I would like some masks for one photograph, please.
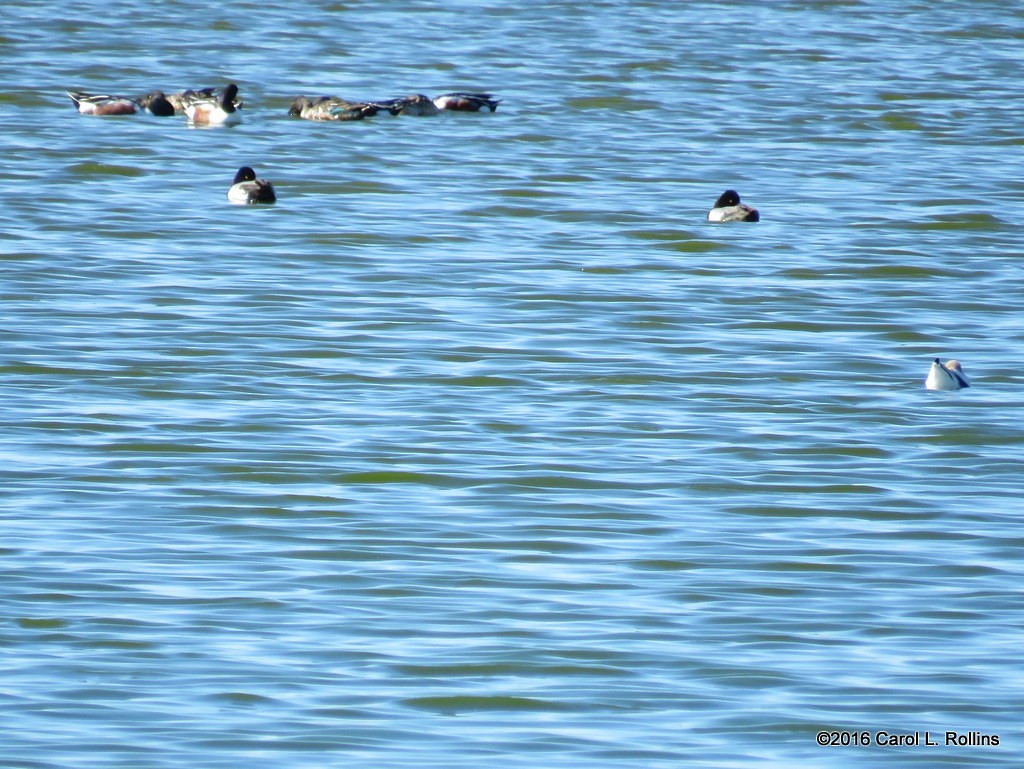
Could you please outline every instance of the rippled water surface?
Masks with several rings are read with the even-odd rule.
[[[1022,429],[1024,334],[1020,88],[1024,9],[1011,1],[527,2],[72,2],[60,5],[14,0],[0,10],[0,224],[2,280],[0,590],[0,766],[13,769],[369,768],[854,767],[1018,766],[1022,747]],[[63,91],[139,93],[239,83],[245,122],[233,128],[190,129],[182,118],[79,116]],[[496,112],[319,124],[288,117],[297,94],[377,98],[486,89],[503,100]],[[243,163],[275,183],[276,207],[231,207],[224,192]],[[817,746],[821,731],[930,735],[939,746]],[[708,225],[706,210],[730,186],[762,211],[759,224]],[[960,359],[974,386],[959,392],[925,392],[921,383],[933,357]],[[945,745],[946,730],[974,744]]]

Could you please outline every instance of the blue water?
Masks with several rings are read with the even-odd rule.
[[[5,769],[433,768],[920,767],[1018,766],[1022,742],[1022,430],[1024,336],[1020,84],[1024,8],[1005,2],[523,2],[140,3],[15,3],[0,9],[0,291],[4,312],[0,366],[0,650],[0,765]],[[180,118],[79,116],[64,93],[167,90],[239,83],[244,123],[197,130]],[[486,90],[503,100],[496,112],[319,124],[287,116],[297,94],[377,99],[460,90]],[[243,163],[276,185],[274,207],[231,207],[224,193]],[[761,210],[759,224],[711,225],[704,216],[727,187]],[[974,386],[956,393],[922,389],[933,357],[960,359]],[[868,745],[818,746],[818,732],[868,735]],[[941,743],[884,747],[882,732]]]

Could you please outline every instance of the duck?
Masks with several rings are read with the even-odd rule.
[[[500,101],[493,99],[491,94],[485,93],[451,92],[432,98],[422,94],[416,94],[391,100],[387,105],[393,105],[392,114],[401,114],[417,116],[431,116],[436,115],[443,111],[479,111],[486,106],[491,113],[495,111]]]
[[[185,113],[185,108],[187,103],[197,100],[219,100],[221,91],[215,87],[207,87],[198,89],[187,89],[183,91],[167,95],[167,99],[170,103],[177,113]],[[232,99],[232,103],[236,110],[242,108],[244,102],[236,97]]]
[[[962,389],[970,386],[969,380],[962,370],[961,364],[957,360],[952,359],[943,364],[939,358],[935,358],[931,365],[924,385],[926,389],[953,391]]]
[[[730,189],[722,193],[716,201],[713,208],[708,213],[707,218],[708,222],[734,222],[738,221],[753,222],[759,221],[759,212],[754,208],[740,202],[740,196],[736,191]]]
[[[395,99],[389,104],[394,105],[395,111],[391,114],[397,114],[417,116],[430,116],[437,115],[441,110],[437,107],[432,99],[424,94],[415,94],[408,96]]]
[[[238,205],[261,204],[269,204],[276,202],[276,196],[272,184],[264,179],[258,179],[254,170],[248,166],[243,166],[238,170],[228,191],[227,196],[230,202]]]
[[[173,116],[176,112],[175,107],[164,93],[159,90],[154,90],[142,96],[135,100],[140,107],[150,114],[156,116]]]
[[[493,113],[501,100],[494,100],[491,93],[480,93],[452,92],[435,97],[431,102],[440,110],[463,111],[477,112],[486,107]]]
[[[69,92],[65,93],[70,97],[79,113],[87,115],[124,115],[135,114],[139,106],[137,102],[132,99],[104,94],[88,94],[80,92]]]
[[[342,121],[359,120],[377,115],[381,109],[386,109],[395,114],[399,108],[393,103],[367,102],[353,102],[334,96],[324,96],[309,98],[302,95],[292,100],[289,110],[289,115],[309,120],[322,121]]]
[[[230,83],[220,93],[213,89],[204,89],[200,91],[184,91],[180,96],[183,110],[191,123],[199,125],[225,125],[241,123],[241,115],[236,98],[239,89],[236,84]]]

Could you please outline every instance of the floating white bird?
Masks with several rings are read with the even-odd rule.
[[[962,370],[961,364],[955,360],[949,360],[944,364],[936,357],[931,365],[924,387],[931,390],[957,390],[971,386],[970,382]]]

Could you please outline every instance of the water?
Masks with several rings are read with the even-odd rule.
[[[0,122],[5,150],[0,175],[4,326],[0,378],[3,439],[1,764],[5,769],[322,767],[765,767],[1016,766],[1021,744],[1021,360],[1024,344],[1018,75],[1024,11],[1010,2],[543,2],[153,3],[6,3],[0,14]],[[80,117],[64,90],[137,94],[232,82],[240,85],[246,122],[234,128],[190,130],[181,119]],[[288,118],[286,105],[298,94],[373,98],[487,89],[503,100],[497,112],[326,125]],[[230,207],[224,192],[242,163],[275,182],[280,202],[273,208]],[[820,730],[925,735],[941,745],[818,747]],[[710,226],[703,216],[727,186],[762,211],[758,225]],[[959,358],[975,386],[954,394],[921,388],[932,357]],[[999,746],[944,745],[945,730],[999,736]]]

